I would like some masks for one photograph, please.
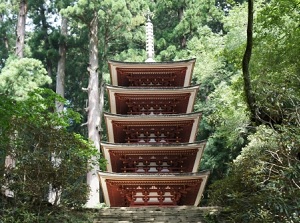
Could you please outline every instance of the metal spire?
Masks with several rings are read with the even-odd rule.
[[[155,62],[154,57],[154,40],[153,29],[153,25],[150,19],[150,12],[147,13],[146,31],[146,42],[147,60],[144,62]]]

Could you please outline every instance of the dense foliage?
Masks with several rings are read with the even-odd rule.
[[[86,161],[93,151],[78,133],[86,137],[88,131],[81,125],[87,118],[85,111],[87,94],[80,89],[88,86],[89,47],[88,43],[91,19],[96,15],[99,21],[98,39],[100,79],[109,82],[106,59],[140,62],[146,60],[145,47],[145,15],[151,10],[155,37],[155,61],[164,61],[197,58],[192,84],[202,84],[195,105],[195,110],[204,112],[199,128],[198,140],[208,140],[201,164],[201,169],[210,169],[211,173],[202,205],[217,205],[225,208],[218,218],[220,222],[299,222],[300,196],[300,111],[300,85],[299,40],[300,0],[254,0],[254,33],[252,54],[249,66],[250,82],[255,100],[255,123],[251,117],[245,98],[244,85],[242,74],[242,60],[246,45],[247,1],[241,0],[189,0],[181,1],[165,0],[149,1],[145,0],[121,1],[72,0],[38,1],[28,0],[28,21],[23,59],[14,59],[15,32],[19,1],[11,0],[9,5],[5,0],[0,0],[0,86],[1,104],[0,108],[1,180],[3,185],[10,183],[16,196],[21,198],[11,206],[6,201],[2,203],[8,212],[0,213],[5,214],[15,210],[7,207],[21,207],[17,210],[29,211],[28,207],[37,208],[45,201],[49,184],[62,191],[61,207],[79,207],[85,202],[85,188],[82,176],[86,170]],[[56,78],[59,46],[63,41],[67,48],[65,87],[66,114],[60,115],[54,113],[54,105],[55,97],[48,91],[31,92],[41,86],[54,89]],[[8,153],[24,158],[19,160],[13,174],[6,174],[4,179],[4,172],[13,169],[4,169],[4,158]],[[61,14],[68,19],[68,36],[61,35],[59,21]],[[81,123],[75,122],[76,118],[67,112],[69,108],[79,112],[83,119]],[[63,161],[57,166],[53,165],[53,154]],[[38,182],[41,187],[37,185],[30,186],[31,181]],[[72,200],[67,199],[67,194],[73,194]],[[104,109],[108,108],[107,100],[104,101]],[[15,181],[17,175],[23,180]],[[79,193],[78,185],[84,191]],[[83,165],[75,166],[75,161]],[[105,134],[100,137],[105,140]]]
[[[211,196],[212,203],[220,205],[224,207],[224,222],[297,222],[300,220],[299,215],[299,208],[300,204],[299,197],[299,181],[300,175],[299,156],[299,128],[281,127],[279,131],[273,129],[262,125],[257,128],[257,132],[249,137],[249,142],[231,166],[229,176],[222,180],[216,181],[211,188]]]
[[[63,114],[53,113],[55,106],[54,99],[61,100],[50,90],[36,90],[28,95],[28,99],[24,101],[16,101],[4,94],[0,95],[1,100],[0,113],[1,117],[0,121],[1,125],[0,131],[1,135],[1,164],[0,172],[1,176],[0,181],[2,186],[1,190],[4,194],[1,195],[0,210],[1,219],[5,222],[32,222],[34,218],[37,221],[45,215],[51,219],[52,215],[49,206],[64,208],[78,208],[85,204],[87,198],[88,188],[85,182],[86,174],[88,168],[86,160],[96,153],[90,144],[79,135],[68,131],[69,123],[78,121],[79,115],[70,110],[66,110]],[[50,189],[49,185],[51,185],[51,189],[55,195],[61,194],[61,196],[56,196],[52,205],[48,201],[48,196]],[[4,197],[5,193],[9,197]]]

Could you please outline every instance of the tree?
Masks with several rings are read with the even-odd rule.
[[[13,2],[8,3],[7,1],[1,0],[0,1],[0,40],[1,38],[0,45],[0,70],[4,67],[6,59],[8,58],[10,54],[14,54],[15,52],[14,47],[16,43],[16,34],[15,25],[17,22],[17,14],[15,11],[15,6]]]
[[[294,59],[299,47],[295,40],[299,35],[299,31],[296,29],[299,9],[297,1],[285,2],[271,1],[266,4],[256,4],[256,14],[253,44],[252,61],[249,70],[251,74],[252,89],[255,99],[257,127],[249,129],[247,143],[238,157],[231,163],[231,167],[226,177],[212,184],[210,194],[212,204],[224,206],[226,211],[220,216],[223,222],[299,222],[299,188],[299,167],[300,163],[299,156],[299,86],[299,78],[297,78],[297,71],[300,65]]]
[[[253,75],[253,90],[255,93],[258,115],[260,122],[274,127],[284,123],[297,113],[297,104],[299,93],[299,87],[300,82],[298,77],[299,65],[298,61],[295,59],[300,49],[297,40],[300,36],[297,21],[299,18],[299,2],[295,0],[282,2],[272,1],[260,9],[257,20],[257,35],[255,41],[256,46],[254,50],[252,63],[257,65],[252,67],[251,71]]]
[[[106,9],[111,8],[111,11],[108,13],[102,13],[100,18],[101,22],[100,31],[100,51],[103,52],[102,48],[106,49],[105,52],[103,59],[104,65],[102,70],[108,73],[108,69],[105,65],[107,58],[111,58],[115,60],[137,62],[141,62],[146,60],[146,54],[145,50],[146,40],[145,29],[146,15],[149,10],[148,2],[143,0],[136,0],[132,1],[126,1],[126,7],[112,7],[107,4]],[[117,14],[119,16],[114,16]]]
[[[98,68],[99,70],[98,43],[98,18],[97,11],[93,11],[93,16],[94,16],[90,22],[89,31],[89,65],[88,69],[89,73],[88,98],[88,135],[90,140],[94,142],[95,147],[100,154],[100,137],[99,132],[101,127],[100,118],[100,104],[99,79],[99,75]],[[98,164],[94,169],[88,173],[87,177],[87,181],[90,186],[92,190],[89,201],[88,206],[93,206],[99,203],[100,199],[97,195],[99,190],[99,184],[97,178],[98,178],[97,174]],[[96,157],[90,162],[96,162]]]
[[[17,35],[16,42],[16,48],[15,55],[21,58],[25,57],[24,56],[24,52],[25,34],[25,29],[27,13],[27,0],[20,0],[19,3],[19,11],[17,27],[16,34]]]
[[[89,158],[96,155],[96,150],[85,140],[81,136],[67,131],[71,119],[73,123],[78,120],[80,116],[71,110],[64,110],[63,115],[53,112],[55,108],[55,100],[64,100],[56,95],[53,91],[44,89],[39,89],[28,94],[28,99],[21,101],[17,101],[10,99],[7,95],[1,94],[0,112],[1,116],[0,121],[1,125],[0,130],[1,135],[0,142],[1,147],[6,156],[9,156],[16,160],[15,165],[5,167],[1,165],[0,169],[1,174],[0,179],[1,185],[14,192],[14,198],[4,197],[0,200],[0,214],[5,222],[10,222],[9,219],[14,222],[27,222],[38,221],[44,218],[49,219],[56,214],[55,207],[49,210],[47,199],[49,183],[62,193],[59,204],[61,208],[77,208],[82,206],[86,202],[88,193],[88,187],[85,181],[85,173],[90,168],[86,165]],[[62,161],[58,165],[50,159],[53,153]],[[13,135],[14,140],[11,140]]]
[[[89,33],[89,64],[88,68],[89,74],[89,82],[87,90],[88,92],[88,106],[87,110],[88,114],[88,135],[89,139],[93,142],[98,152],[100,153],[100,136],[98,130],[100,127],[99,118],[100,120],[99,91],[99,74],[98,39],[98,15],[99,5],[97,2],[93,2],[93,4],[89,4],[85,1],[79,1],[77,5],[72,7],[70,5],[65,12],[70,13],[67,15],[77,18],[81,22],[88,27]],[[94,168],[87,175],[87,182],[91,189],[89,201],[87,206],[91,207],[96,205],[100,203],[99,190],[99,184],[97,178],[97,172],[98,166],[95,162],[96,158],[95,157],[90,161],[95,163]],[[89,13],[83,11],[84,8],[89,8]],[[84,16],[83,14],[87,13],[88,16]]]
[[[211,186],[211,204],[223,206],[225,208],[221,222],[295,222],[299,221],[300,189],[299,184],[300,162],[296,155],[299,151],[299,128],[282,127],[279,133],[268,127],[261,125],[258,128],[256,133],[249,138],[249,143],[233,163],[228,177],[224,179],[217,181]]]
[[[47,73],[42,63],[36,59],[28,58],[17,59],[17,58],[12,57],[6,62],[6,66],[2,70],[0,76],[0,94],[10,95],[8,96],[17,100],[23,100],[28,98],[28,93],[38,88],[43,85],[51,83],[51,79],[47,75]]]
[[[247,40],[246,49],[243,57],[242,64],[243,75],[244,85],[244,90],[246,98],[246,101],[251,114],[251,119],[252,121],[257,123],[258,121],[256,117],[256,104],[254,96],[252,90],[250,73],[249,72],[249,65],[251,57],[253,44],[253,0],[248,0],[248,15],[247,36]]]
[[[127,24],[130,24],[131,13],[127,8],[126,1],[108,1],[97,2],[99,1],[92,1],[93,5],[86,1],[78,1],[76,5],[67,7],[65,10],[62,10],[63,14],[68,17],[79,23],[84,27],[86,27],[88,32],[89,46],[88,45],[89,59],[88,63],[89,81],[88,86],[86,89],[88,93],[88,106],[86,109],[88,113],[87,121],[88,129],[88,138],[93,141],[100,154],[100,137],[99,132],[101,128],[99,97],[99,79],[101,82],[105,61],[110,52],[115,52],[114,49],[118,50],[123,47],[122,41],[125,35],[122,31],[126,29]],[[99,195],[98,197],[99,185],[97,175],[98,166],[95,166],[94,170],[88,173],[87,179],[91,187],[90,201],[87,206],[96,206],[99,202]],[[119,48],[115,48],[116,44]]]
[[[60,56],[57,67],[56,86],[56,93],[59,95],[63,97],[65,97],[65,77],[66,57],[66,52],[67,48],[66,44],[67,32],[67,18],[66,18],[62,16],[61,21],[61,35],[59,47],[59,54]],[[56,104],[56,111],[60,112],[63,110],[63,106],[64,106],[61,102],[57,101]]]
[[[222,13],[215,5],[213,1],[202,0],[200,1],[180,1],[160,0],[152,4],[151,7],[155,16],[153,17],[154,30],[156,41],[156,55],[159,55],[157,61],[168,61],[173,60],[177,52],[179,52],[187,47],[187,42],[197,35],[200,28],[207,26],[210,28],[216,33],[220,31],[220,20],[222,17]]]
[[[41,60],[46,68],[48,74],[52,79],[54,83],[55,79],[54,75],[58,56],[58,41],[59,36],[58,32],[57,27],[52,21],[57,15],[57,10],[53,1],[46,3],[45,0],[41,0],[31,1],[28,2],[28,17],[30,17],[33,22],[32,27],[33,25],[34,31],[31,35],[28,44],[31,48],[32,57]],[[52,88],[55,89],[54,85]]]

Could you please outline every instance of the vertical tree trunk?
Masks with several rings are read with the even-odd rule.
[[[19,7],[19,12],[17,25],[16,36],[17,34],[16,43],[16,49],[15,53],[17,57],[22,58],[24,57],[24,52],[25,34],[25,28],[27,12],[27,0],[20,0]]]
[[[67,18],[63,17],[61,19],[61,35],[62,37],[60,41],[59,48],[59,58],[57,71],[56,82],[56,93],[63,97],[64,97],[65,91],[65,77],[66,57],[66,41],[65,41],[67,37]],[[56,102],[56,111],[59,112],[63,111],[64,104],[60,102]]]
[[[98,70],[99,66],[98,57],[98,19],[97,12],[95,12],[94,17],[90,24],[89,31],[89,65],[88,69],[89,73],[88,98],[88,136],[93,143],[99,154],[100,152],[100,137],[99,132],[100,124],[99,87],[99,77]],[[87,177],[87,182],[91,189],[88,202],[87,203],[87,207],[93,207],[100,203],[99,189],[99,183],[97,175],[97,171],[99,168],[97,157],[94,157],[90,162],[94,167],[88,172]]]
[[[44,42],[44,50],[49,51],[51,47],[49,41],[48,28],[50,27],[48,21],[47,23],[46,10],[47,10],[43,4],[42,4],[38,7],[40,14],[41,28],[42,30]],[[46,69],[49,77],[52,79],[52,74],[53,66],[51,58],[48,57],[50,56],[46,56]]]
[[[27,0],[20,0],[19,5],[19,10],[17,26],[16,35],[16,46],[15,55],[20,58],[24,58],[24,52],[25,34],[25,30],[27,11]],[[6,156],[5,161],[5,168],[14,168],[15,166],[16,159],[12,156],[10,154]],[[5,190],[5,195],[10,197],[14,197],[14,192],[8,189]],[[14,141],[14,136],[11,136],[11,140]],[[19,133],[14,133],[17,134]]]
[[[64,98],[65,86],[65,75],[66,53],[66,42],[65,40],[67,36],[67,18],[63,17],[61,19],[61,35],[62,37],[59,44],[59,55],[60,57],[58,62],[56,80],[56,93],[60,95],[60,96]],[[60,203],[61,193],[61,189],[51,187],[53,186],[49,184],[49,188],[48,201],[54,205],[58,205]],[[56,112],[60,113],[63,111],[64,107],[64,103],[57,101],[55,102],[56,106]],[[54,152],[51,156],[51,160],[54,164],[55,165],[59,166],[61,162],[61,159],[57,158],[55,153]]]
[[[180,23],[183,19],[184,15],[184,8],[183,6],[179,8],[178,13],[178,17]],[[180,39],[180,42],[181,48],[185,48],[187,43],[185,42],[187,42],[186,37],[184,34]]]
[[[3,40],[5,48],[8,52],[9,49],[9,45],[8,40],[6,33],[4,33],[3,36]],[[0,14],[0,23],[2,26],[3,20],[3,14]]]
[[[248,0],[248,15],[247,36],[247,40],[246,49],[243,58],[242,62],[242,66],[244,85],[244,91],[245,93],[247,106],[251,113],[251,120],[256,123],[257,123],[256,114],[256,109],[255,98],[252,91],[250,74],[249,69],[249,65],[252,53],[253,41],[253,0]]]

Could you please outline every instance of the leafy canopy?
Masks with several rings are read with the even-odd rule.
[[[31,58],[15,58],[11,57],[6,63],[5,67],[1,70],[0,79],[0,94],[4,94],[9,95],[13,98],[17,100],[23,100],[28,98],[28,93],[34,90],[43,85],[51,83],[51,77],[47,76],[47,72],[44,67],[42,63],[38,60]]]

